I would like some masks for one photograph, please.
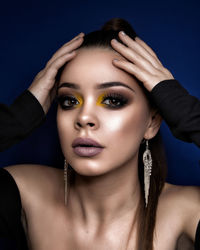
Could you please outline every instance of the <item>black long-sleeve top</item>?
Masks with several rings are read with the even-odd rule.
[[[6,149],[20,141],[26,137],[36,128],[45,121],[45,114],[42,107],[37,99],[29,90],[26,90],[9,106],[0,103],[0,152]]]
[[[177,80],[166,80],[161,82],[154,87],[151,92],[151,96],[153,101],[156,105],[160,113],[166,122],[174,136],[179,139],[187,142],[191,142],[195,143],[200,148],[200,100],[193,96],[189,94],[187,90],[181,86]]]
[[[171,130],[174,136],[186,142],[193,142],[200,148],[200,102],[197,98],[192,96],[175,80],[166,80],[155,86],[151,92],[152,99]],[[34,128],[39,126],[45,119],[45,114],[38,100],[27,90],[18,97],[10,107],[0,104],[0,152],[28,136],[32,132]],[[7,170],[0,168],[0,238],[10,238],[14,239],[19,250],[27,250],[27,245],[25,235],[21,222],[21,203],[19,191],[14,180]],[[200,250],[200,221],[196,230],[195,245],[195,250]]]

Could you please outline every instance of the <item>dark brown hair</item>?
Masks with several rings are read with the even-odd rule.
[[[162,144],[161,136],[159,131],[156,136],[149,141],[149,147],[151,151],[153,163],[151,177],[150,185],[148,206],[145,208],[144,189],[144,170],[143,161],[142,157],[145,150],[145,145],[143,142],[140,146],[139,153],[139,157],[138,172],[141,190],[141,197],[139,206],[137,210],[138,214],[137,221],[137,250],[153,250],[153,240],[158,200],[166,179],[167,169],[164,151]],[[119,31],[123,30],[128,35],[134,40],[136,36],[136,33],[130,24],[126,20],[119,18],[113,18],[104,24],[101,29],[89,33],[84,36],[84,41],[78,49],[83,48],[99,47],[113,49],[110,42],[113,38],[117,39],[118,41],[122,43],[118,36]],[[144,92],[151,107],[154,108],[149,92],[144,88],[142,83],[137,80]],[[56,80],[58,80],[60,76],[63,69],[66,65],[64,65],[60,70]]]

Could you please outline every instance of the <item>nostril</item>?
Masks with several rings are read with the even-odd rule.
[[[85,126],[87,126],[94,127],[95,125],[95,123],[88,122],[88,123],[77,122],[76,125],[77,126],[81,128]]]
[[[89,125],[93,127],[95,125],[92,123],[88,123]]]

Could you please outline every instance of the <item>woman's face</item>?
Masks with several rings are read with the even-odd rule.
[[[73,167],[75,171],[82,175],[93,176],[103,174],[123,165],[136,160],[140,144],[142,140],[148,132],[148,127],[151,120],[151,113],[145,96],[141,88],[132,76],[124,71],[114,66],[111,61],[115,58],[123,58],[116,52],[111,50],[100,48],[90,48],[88,49],[79,49],[75,58],[70,61],[65,68],[61,76],[58,89],[58,97],[64,96],[59,99],[59,103],[57,113],[57,126],[62,150],[67,162]],[[100,153],[94,156],[87,157],[78,155],[73,151],[72,142],[78,137],[87,138],[91,138],[96,141],[104,147]],[[104,83],[123,83],[126,86],[101,87]],[[79,89],[75,89],[66,84],[62,83],[72,83],[77,85]]]

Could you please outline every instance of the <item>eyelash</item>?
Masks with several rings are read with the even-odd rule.
[[[112,106],[111,104],[110,108],[114,109],[118,109],[123,107],[124,106],[128,103],[128,99],[122,95],[118,93],[108,93],[103,97],[103,101],[104,103],[106,99],[113,99],[117,100],[117,103],[121,102],[120,103],[120,105],[116,106]]]
[[[122,95],[118,93],[108,93],[106,94],[105,94],[101,103],[102,103],[109,99],[111,100],[115,99],[117,102],[118,104],[120,101],[120,105],[114,105],[104,104],[109,106],[108,107],[108,108],[113,109],[119,109],[123,107],[128,103],[128,99]],[[57,97],[57,100],[60,105],[62,109],[67,110],[74,108],[71,106],[67,106],[63,104],[64,102],[64,101],[68,100],[78,102],[78,101],[75,97],[71,96],[68,96],[62,95]]]
[[[73,108],[65,105],[64,106],[64,102],[68,99],[71,101],[77,101],[78,103],[77,99],[72,96],[66,96],[62,95],[57,97],[57,101],[61,107],[61,108],[65,110],[71,109]]]

